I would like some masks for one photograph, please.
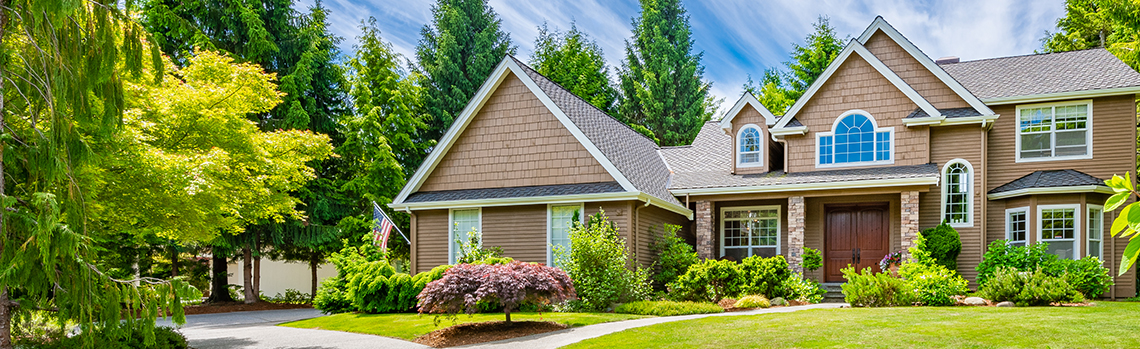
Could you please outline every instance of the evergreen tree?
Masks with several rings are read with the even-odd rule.
[[[669,146],[690,144],[703,123],[710,118],[709,83],[703,80],[704,69],[700,62],[703,53],[692,53],[691,28],[686,11],[678,0],[641,0],[641,16],[633,20],[633,37],[626,41],[626,58],[619,73],[620,85],[623,97],[619,105],[619,112],[627,123],[642,125],[658,137],[662,145]]]
[[[828,17],[820,16],[813,25],[814,31],[806,36],[803,45],[793,43],[791,60],[783,63],[788,71],[781,71],[774,69],[766,70],[758,89],[750,78],[744,87],[745,91],[753,93],[764,106],[777,115],[781,115],[796,102],[825,70],[844,48],[844,42],[838,38],[834,28],[830,25]]]
[[[600,47],[573,24],[568,32],[551,31],[545,23],[539,28],[539,35],[535,41],[535,49],[530,64],[536,71],[610,115],[617,116],[616,104],[618,93],[610,81],[609,70]]]
[[[1126,0],[1066,0],[1066,15],[1057,21],[1057,32],[1049,33],[1042,40],[1042,51],[1047,52],[1061,52],[1101,47],[1105,48],[1134,69],[1140,70],[1140,3]]]
[[[420,40],[415,52],[420,66],[427,79],[424,84],[424,104],[430,117],[427,138],[437,140],[443,135],[499,62],[508,54],[514,54],[517,50],[511,44],[509,35],[501,30],[501,20],[485,0],[437,0],[432,7],[433,21],[422,28]]]

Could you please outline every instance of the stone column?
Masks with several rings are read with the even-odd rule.
[[[805,198],[801,196],[789,197],[788,208],[788,262],[791,268],[794,272],[802,275],[803,271],[803,256],[805,221]]]
[[[699,258],[704,259],[713,258],[713,238],[714,234],[712,220],[712,210],[710,201],[697,201],[696,206],[695,218],[696,220],[696,249]]]
[[[904,254],[909,255],[909,249],[915,245],[915,241],[919,233],[919,192],[915,191],[903,191],[901,195],[901,246]]]

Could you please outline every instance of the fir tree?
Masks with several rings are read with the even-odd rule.
[[[573,24],[568,32],[551,31],[545,23],[539,29],[539,35],[535,41],[535,49],[530,64],[538,72],[611,116],[617,116],[616,103],[618,94],[609,77],[609,69],[605,61],[603,52],[599,46]]]

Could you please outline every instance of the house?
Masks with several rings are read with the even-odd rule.
[[[1106,230],[1117,214],[1102,209],[1110,191],[1102,180],[1136,169],[1136,99],[1140,89],[1140,75],[1103,49],[1009,57],[963,62],[953,59],[932,60],[880,17],[848,45],[785,115],[774,115],[747,93],[721,119],[705,123],[691,146],[661,147],[543,77],[512,57],[505,58],[390,207],[412,214],[412,265],[420,271],[454,260],[453,235],[475,228],[483,232],[485,245],[501,246],[508,255],[526,261],[551,263],[551,246],[566,243],[566,226],[576,210],[591,214],[603,209],[620,228],[640,263],[651,263],[649,243],[664,223],[679,224],[702,258],[737,258],[782,255],[801,272],[803,246],[823,251],[825,267],[805,275],[822,282],[843,282],[840,269],[848,265],[876,268],[883,255],[911,247],[919,231],[946,222],[959,231],[963,245],[958,272],[973,282],[976,267],[989,243],[1000,239],[1023,245],[1047,240],[1051,252],[1063,258],[1101,257],[1114,276],[1127,240],[1111,238]],[[1135,296],[1135,270],[1116,278],[1110,297]]]

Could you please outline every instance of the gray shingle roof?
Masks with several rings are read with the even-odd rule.
[[[1088,50],[987,59],[939,65],[948,73],[977,97],[984,100],[996,98],[1043,94],[1140,86],[1140,74],[1122,62],[1106,50],[1098,48]]]
[[[780,185],[854,181],[863,180],[926,178],[939,178],[939,170],[936,164],[923,164],[921,165],[848,169],[789,173],[781,171],[775,171],[761,174],[739,175],[731,174],[727,171],[710,171],[675,173],[671,189],[686,189]]]
[[[718,171],[726,173],[731,172],[732,158],[732,142],[731,137],[724,133],[715,120],[705,123],[690,146],[668,147],[661,148],[661,153],[674,173],[698,172],[703,171]]]
[[[582,132],[590,140],[638,190],[670,203],[682,205],[667,189],[670,178],[669,168],[658,152],[658,147],[654,142],[543,76],[512,56],[515,61],[538,86],[566,115]]]
[[[589,194],[619,192],[625,191],[618,182],[602,182],[595,183],[556,185],[476,189],[418,192],[410,195],[404,202],[409,203],[415,203],[445,201],[530,197]]]
[[[947,118],[969,117],[974,116],[980,116],[981,114],[975,109],[971,107],[965,108],[938,109],[941,114]],[[929,117],[929,115],[921,108],[917,108],[905,118],[920,118]]]
[[[1065,170],[1058,170],[1036,171],[991,190],[988,194],[993,194],[1023,189],[1094,185],[1104,185],[1104,180],[1092,176],[1076,170],[1067,169]]]

